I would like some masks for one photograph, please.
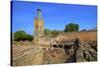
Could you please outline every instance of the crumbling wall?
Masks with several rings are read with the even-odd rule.
[[[76,49],[76,62],[84,62],[89,61],[87,62],[92,61],[97,61],[97,42],[95,41],[88,41],[86,42],[81,42],[79,47],[77,51]],[[93,46],[94,45],[96,46]]]

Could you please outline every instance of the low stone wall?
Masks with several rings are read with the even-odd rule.
[[[65,32],[67,33],[61,33],[57,36],[56,40],[62,42],[62,41],[66,41],[71,40],[77,38],[82,41],[88,41],[86,40],[96,41],[97,39],[97,32],[67,32],[69,33]]]

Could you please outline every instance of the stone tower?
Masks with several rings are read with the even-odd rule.
[[[35,29],[34,27],[35,32],[33,33],[35,33],[34,36],[34,41],[35,45],[38,45],[41,39],[40,39],[44,34],[44,21],[43,21],[41,9],[37,9],[37,16],[36,16],[34,21],[34,25]]]

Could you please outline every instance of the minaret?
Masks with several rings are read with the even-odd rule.
[[[33,59],[32,63],[36,65],[39,64],[43,64],[44,62],[44,49],[40,47],[42,47],[41,43],[40,43],[42,39],[41,39],[44,34],[44,22],[43,22],[41,9],[37,9],[37,14],[34,21],[34,31],[35,29],[34,34],[35,32],[34,37],[34,48],[35,46],[33,53],[35,53],[34,57],[31,59]]]
[[[42,13],[41,9],[37,9],[37,16],[35,18],[34,25],[35,29],[34,27],[35,32],[33,33],[35,33],[34,36],[34,41],[39,43],[40,39],[44,34],[44,22],[42,17]]]
[[[40,19],[41,19],[42,15],[41,13],[41,9],[37,9],[37,18]]]

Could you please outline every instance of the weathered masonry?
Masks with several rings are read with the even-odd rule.
[[[38,45],[40,44],[40,40],[42,39],[40,39],[43,35],[44,37],[44,22],[42,16],[41,9],[37,9],[37,16],[35,17],[34,24],[34,31],[35,29],[34,34],[34,42],[37,46]]]

